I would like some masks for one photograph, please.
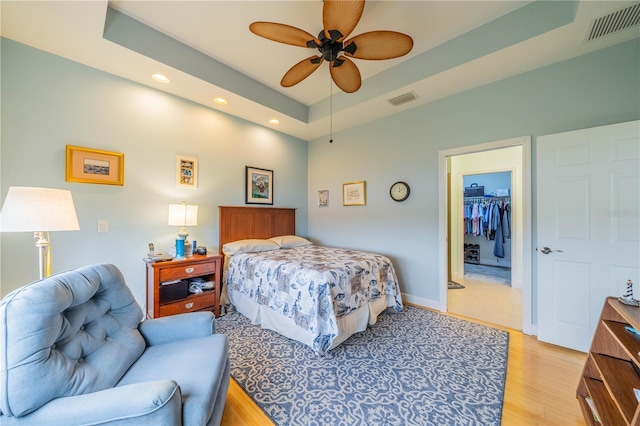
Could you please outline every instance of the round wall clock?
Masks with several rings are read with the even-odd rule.
[[[393,184],[390,188],[390,195],[393,200],[399,202],[406,200],[409,197],[410,191],[409,185],[404,182],[400,181]]]

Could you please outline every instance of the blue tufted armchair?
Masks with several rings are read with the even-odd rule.
[[[45,425],[114,424],[121,425],[216,425],[220,423],[229,382],[228,342],[225,335],[215,334],[215,318],[211,313],[202,312],[142,321],[142,310],[136,302],[121,273],[115,266],[104,264],[89,266],[52,276],[20,288],[7,295],[0,303],[0,425]]]

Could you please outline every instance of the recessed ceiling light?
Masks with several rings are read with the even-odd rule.
[[[218,97],[214,99],[214,102],[221,105],[226,105],[228,103],[226,99]]]
[[[161,83],[165,83],[165,84],[170,82],[170,79],[166,76],[164,74],[158,73],[156,73],[152,75],[152,77],[153,79]]]
[[[269,123],[275,125],[279,124],[279,120],[275,119],[271,119],[270,118]]]

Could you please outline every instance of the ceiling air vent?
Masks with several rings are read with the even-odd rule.
[[[594,20],[594,21],[588,36],[588,40],[593,40],[630,27],[640,24],[640,3],[636,3],[623,9],[601,17]]]
[[[412,92],[408,92],[406,93],[398,96],[388,100],[393,106],[398,106],[405,103],[415,100],[418,97]]]

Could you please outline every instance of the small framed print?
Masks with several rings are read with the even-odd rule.
[[[318,193],[318,206],[323,207],[324,207],[328,206],[329,200],[329,190],[319,190]]]
[[[355,182],[343,183],[343,206],[351,206],[366,205],[366,181],[359,181]]]
[[[76,146],[66,145],[66,176],[65,180],[69,182],[98,184],[117,185],[124,186],[124,153],[113,152]]]
[[[258,204],[273,205],[273,171],[269,170],[246,166],[245,189],[245,204]]]
[[[176,168],[177,172],[176,176],[177,186],[180,187],[184,187],[197,188],[197,167],[198,169],[197,159],[180,155],[176,157]]]

